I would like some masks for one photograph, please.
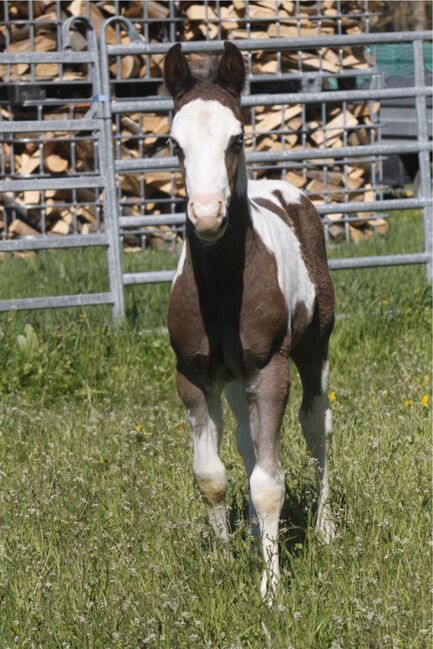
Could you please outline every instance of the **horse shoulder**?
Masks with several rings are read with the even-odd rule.
[[[187,359],[192,359],[198,357],[206,357],[209,353],[209,342],[201,314],[199,296],[189,255],[186,250],[186,243],[184,246],[173,282],[169,299],[167,324],[171,342],[177,356]]]

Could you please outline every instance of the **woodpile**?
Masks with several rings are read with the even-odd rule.
[[[0,48],[16,53],[34,50],[44,52],[58,49],[58,24],[71,15],[88,15],[98,32],[104,20],[118,12],[132,20],[138,30],[144,31],[144,20],[150,19],[147,35],[150,41],[166,40],[167,28],[175,7],[178,40],[284,38],[355,34],[365,31],[367,19],[370,29],[383,6],[383,1],[369,1],[367,17],[364,0],[299,0],[236,0],[220,3],[182,1],[172,5],[164,0],[133,1],[125,2],[73,0],[59,4],[53,0],[36,0],[29,11],[29,2],[8,2],[9,25],[0,22]],[[246,112],[247,151],[301,150],[370,144],[376,142],[379,101],[354,103],[319,104],[256,107]],[[74,197],[66,191],[29,191],[0,197],[0,228],[7,228],[7,237],[36,235],[42,231],[53,234],[86,233],[96,231],[102,219],[101,197],[96,190],[77,190]],[[331,39],[328,47],[312,50],[291,50],[275,53],[256,51],[245,56],[250,70],[256,78],[254,92],[261,92],[260,81],[281,92],[301,89],[299,73],[322,73],[327,79],[318,86],[324,89],[352,88],[354,81],[345,74],[351,70],[365,71],[370,66],[363,48],[333,49]],[[284,178],[307,193],[315,203],[370,202],[376,197],[377,163],[354,158],[343,163],[331,157],[324,159],[312,159],[302,163],[278,163],[270,168],[259,164],[252,170],[256,178],[261,176]],[[5,174],[49,174],[54,177],[93,172],[96,164],[93,141],[80,138],[71,145],[66,134],[56,132],[41,135],[38,141],[15,144],[12,153],[8,143],[1,144],[0,156],[6,161]],[[184,193],[179,173],[162,172],[141,174],[125,173],[120,177],[122,215],[156,215],[173,211],[172,196],[182,197]],[[169,120],[165,114],[123,114],[114,129],[117,139],[120,158],[132,158],[170,155],[167,139]],[[161,79],[163,55],[148,57],[127,56],[111,62],[110,69],[113,79]],[[0,81],[24,81],[33,77],[42,82],[60,79],[58,64],[37,64],[32,71],[29,65],[0,66]],[[357,212],[349,227],[350,238],[359,241],[387,230],[387,222],[368,212]],[[148,243],[157,247],[172,243],[175,236],[171,227],[148,228],[145,233]],[[335,241],[343,240],[349,231],[341,213],[329,214],[329,237]],[[86,79],[87,70],[79,65],[63,66],[61,81]],[[111,27],[107,33],[109,42],[128,42],[126,34]],[[44,119],[66,118],[68,112],[58,108],[44,111]],[[298,74],[298,81],[278,86],[278,73]],[[83,50],[87,43],[78,31],[72,37],[74,49]],[[88,106],[84,103],[75,110],[75,115],[84,114]],[[3,108],[3,119],[9,119],[8,112]],[[128,242],[134,244],[138,239],[130,236]]]

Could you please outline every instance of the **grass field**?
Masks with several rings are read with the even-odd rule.
[[[228,497],[235,561],[228,565],[212,551],[212,536],[192,477],[190,432],[174,386],[174,359],[164,330],[168,286],[142,287],[127,291],[128,323],[113,332],[108,308],[100,307],[83,311],[12,313],[0,317],[0,648],[24,648],[311,649],[423,649],[431,646],[431,561],[430,528],[431,500],[431,390],[430,361],[431,301],[424,268],[410,267],[335,272],[339,316],[332,342],[331,394],[335,428],[332,467],[332,498],[339,538],[327,548],[320,545],[311,533],[314,473],[296,420],[301,390],[296,376],[284,425],[282,455],[288,484],[281,545],[284,588],[271,612],[259,599],[260,564],[251,550],[244,513],[247,485],[235,447],[232,417],[227,413],[222,453],[230,479]],[[103,255],[98,251],[40,253],[31,259],[7,258],[0,259],[0,293],[3,298],[36,294],[102,290],[106,288]],[[417,214],[396,216],[388,236],[360,246],[346,245],[330,252],[340,256],[422,249],[422,224]],[[168,254],[147,253],[124,256],[127,270],[173,266],[176,260]]]

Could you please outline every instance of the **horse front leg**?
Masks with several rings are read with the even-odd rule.
[[[252,503],[257,514],[259,524],[263,557],[265,565],[261,583],[261,595],[270,605],[273,601],[280,575],[278,545],[279,521],[285,493],[285,480],[280,461],[280,431],[285,408],[289,394],[290,384],[288,362],[286,353],[276,353],[267,366],[258,372],[248,387],[248,395],[250,403],[250,427],[256,458],[255,465],[250,478],[250,490]]]
[[[222,429],[222,413],[219,393],[208,395],[190,380],[179,370],[176,375],[178,391],[187,411],[192,429],[193,441],[193,469],[199,489],[203,497],[208,513],[209,519],[218,540],[228,543],[228,532],[225,503],[225,495],[227,487],[225,468],[219,456],[219,451]]]

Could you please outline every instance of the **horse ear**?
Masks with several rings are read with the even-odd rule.
[[[164,81],[167,88],[173,98],[174,98],[182,92],[188,90],[194,85],[195,81],[193,77],[187,61],[183,53],[182,52],[180,43],[176,43],[168,52],[165,58],[164,65]]]
[[[245,82],[245,67],[242,55],[238,47],[227,41],[224,44],[224,53],[219,63],[217,74],[215,82],[240,96]]]

